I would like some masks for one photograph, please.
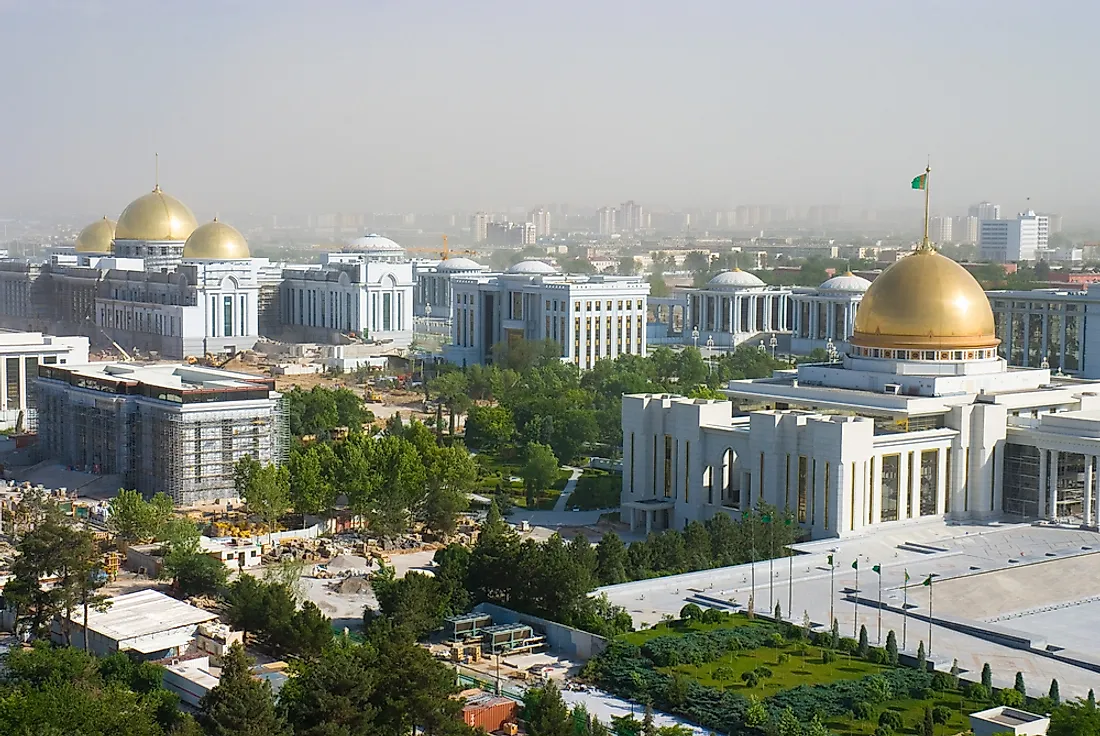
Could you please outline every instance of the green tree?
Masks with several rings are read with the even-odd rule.
[[[596,576],[600,585],[609,585],[621,583],[626,581],[627,550],[621,539],[614,531],[606,532],[596,547],[597,564],[596,569]]]
[[[1047,736],[1100,736],[1100,709],[1090,707],[1088,703],[1064,703],[1054,708],[1051,712],[1051,718]]]
[[[863,658],[866,658],[869,650],[869,643],[867,630],[865,625],[861,625],[859,632],[858,655]]]
[[[395,627],[407,629],[418,640],[442,626],[444,617],[453,613],[449,605],[449,599],[440,581],[435,577],[410,570],[403,578],[383,575],[372,578],[372,585],[382,614],[388,617]]]
[[[431,529],[444,535],[454,534],[459,514],[468,508],[468,495],[476,489],[478,477],[477,465],[461,442],[451,446],[438,448],[425,464],[426,478],[428,487],[423,511],[424,521]]]
[[[147,502],[139,492],[134,490],[120,489],[117,495],[110,502],[110,514],[108,518],[108,529],[119,539],[130,544],[150,541],[156,537],[160,529],[172,514],[173,506],[171,498],[166,493],[157,493]]]
[[[981,673],[981,683],[987,690],[991,690],[992,686],[992,677],[990,665],[984,662]]]
[[[226,566],[219,560],[203,552],[200,546],[200,533],[195,523],[187,519],[176,519],[162,528],[164,554],[161,576],[173,581],[173,586],[180,594],[187,595],[213,593],[226,583],[228,572]]]
[[[259,515],[264,519],[269,535],[273,532],[279,517],[288,511],[291,505],[290,484],[290,476],[287,468],[271,464],[261,465],[253,456],[244,456],[235,467],[235,489],[239,496],[245,500],[250,511]]]
[[[1022,672],[1018,671],[1015,676],[1014,689],[1025,697],[1027,696],[1025,681]]]
[[[889,664],[896,666],[898,663],[898,652],[896,636],[894,630],[889,630],[886,645],[887,659]]]
[[[429,387],[430,391],[435,394],[438,400],[447,406],[449,414],[449,435],[454,436],[455,432],[456,414],[465,411],[470,405],[468,394],[468,382],[465,374],[460,371],[450,371],[437,377],[430,382]]]
[[[1061,701],[1059,684],[1057,679],[1052,679],[1048,693],[1048,697],[1055,705],[1059,705]]]
[[[922,736],[935,736],[935,726],[931,707],[927,706],[924,709],[921,731]]]
[[[524,717],[530,736],[574,736],[574,722],[556,684],[551,680],[544,687],[528,689],[524,697]]]
[[[917,654],[917,669],[921,672],[927,672],[927,656],[923,641],[920,641]]]
[[[465,426],[467,442],[472,446],[484,449],[493,449],[501,447],[511,441],[516,431],[515,424],[512,413],[508,408],[500,406],[488,406],[474,405],[469,409]]]
[[[546,445],[538,443],[532,443],[526,447],[526,459],[520,473],[524,481],[527,498],[527,504],[529,508],[534,508],[536,499],[539,494],[548,489],[556,478],[559,466],[558,460],[551,448]]]
[[[337,460],[331,445],[324,443],[314,444],[297,446],[290,453],[287,464],[289,486],[290,504],[297,513],[316,515],[325,513],[334,506],[337,494],[332,482],[332,469]]]
[[[251,663],[241,646],[235,642],[225,656],[219,684],[203,696],[200,702],[198,720],[208,736],[277,736],[290,733],[276,709],[275,700],[268,682],[254,679],[250,671]]]

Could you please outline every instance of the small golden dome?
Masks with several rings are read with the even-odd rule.
[[[99,254],[112,252],[112,245],[116,230],[116,223],[104,217],[88,225],[79,234],[75,242],[75,250],[79,253],[94,253]]]
[[[152,241],[185,241],[196,227],[197,223],[191,210],[180,201],[166,194],[157,186],[153,191],[135,200],[126,207],[118,221],[115,234],[116,239]]]
[[[182,255],[183,259],[242,259],[250,257],[249,247],[243,235],[235,228],[219,221],[216,219],[196,228],[187,239]]]
[[[988,298],[974,277],[956,262],[930,249],[922,249],[887,268],[868,288],[858,308],[851,344],[872,348],[948,350],[995,347],[1001,341],[996,337],[994,318]]]

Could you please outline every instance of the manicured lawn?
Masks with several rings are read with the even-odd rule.
[[[475,458],[479,468],[479,487],[482,494],[491,496],[502,490],[509,495],[514,506],[526,508],[526,495],[523,482],[519,480],[523,462],[521,458],[509,458],[494,454],[479,453]],[[550,510],[563,490],[570,476],[570,471],[560,467],[557,477],[548,490],[540,494],[536,499],[536,508]]]
[[[576,488],[568,501],[569,506],[585,510],[615,508],[619,506],[622,487],[622,474],[590,468],[586,468],[578,480]]]
[[[754,625],[747,617],[738,615],[730,617],[724,622],[710,624],[693,621],[686,623],[676,621],[668,623],[659,623],[650,628],[623,634],[619,638],[624,641],[639,646],[656,637],[671,634],[683,634],[695,632],[703,632]]]
[[[686,664],[662,669],[667,672],[681,672],[704,685],[737,691],[746,696],[754,694],[760,697],[768,697],[802,684],[831,682],[844,679],[857,679],[882,672],[885,668],[856,658],[850,659],[844,654],[829,664],[822,663],[821,649],[807,644],[805,656],[799,653],[797,643],[788,642],[778,649],[761,648],[730,653],[718,661],[697,665]],[[751,671],[763,666],[772,672],[773,676],[762,680],[755,688],[749,688],[741,679],[742,673]],[[781,664],[777,661],[779,654],[787,654],[787,660]]]
[[[991,703],[976,703],[966,700],[956,693],[937,694],[930,702],[908,698],[892,700],[889,704],[876,706],[874,718],[868,721],[860,721],[845,717],[830,718],[825,722],[830,731],[837,736],[869,736],[875,732],[878,715],[885,710],[891,710],[900,714],[903,719],[904,727],[899,734],[920,734],[926,706],[944,705],[951,709],[952,714],[948,724],[934,726],[934,736],[952,736],[956,734],[969,732],[968,713],[991,707]]]

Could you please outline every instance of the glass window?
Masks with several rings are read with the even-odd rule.
[[[883,456],[881,464],[881,521],[898,521],[898,508],[900,489],[900,454]]]

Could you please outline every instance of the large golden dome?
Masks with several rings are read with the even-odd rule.
[[[987,297],[975,278],[956,262],[930,249],[921,249],[889,267],[871,284],[858,307],[851,343],[859,347],[928,350],[959,350],[997,347],[999,341],[995,334],[994,317]]]
[[[242,259],[250,257],[249,247],[243,235],[235,228],[219,221],[215,220],[197,227],[186,240],[182,256],[185,259]]]
[[[129,204],[121,214],[116,227],[115,238],[120,239],[155,241],[185,241],[196,228],[197,223],[191,210],[180,201],[166,194],[157,186],[153,191],[140,197]]]
[[[116,230],[116,223],[104,217],[88,225],[79,234],[75,242],[75,250],[79,253],[111,253]]]

